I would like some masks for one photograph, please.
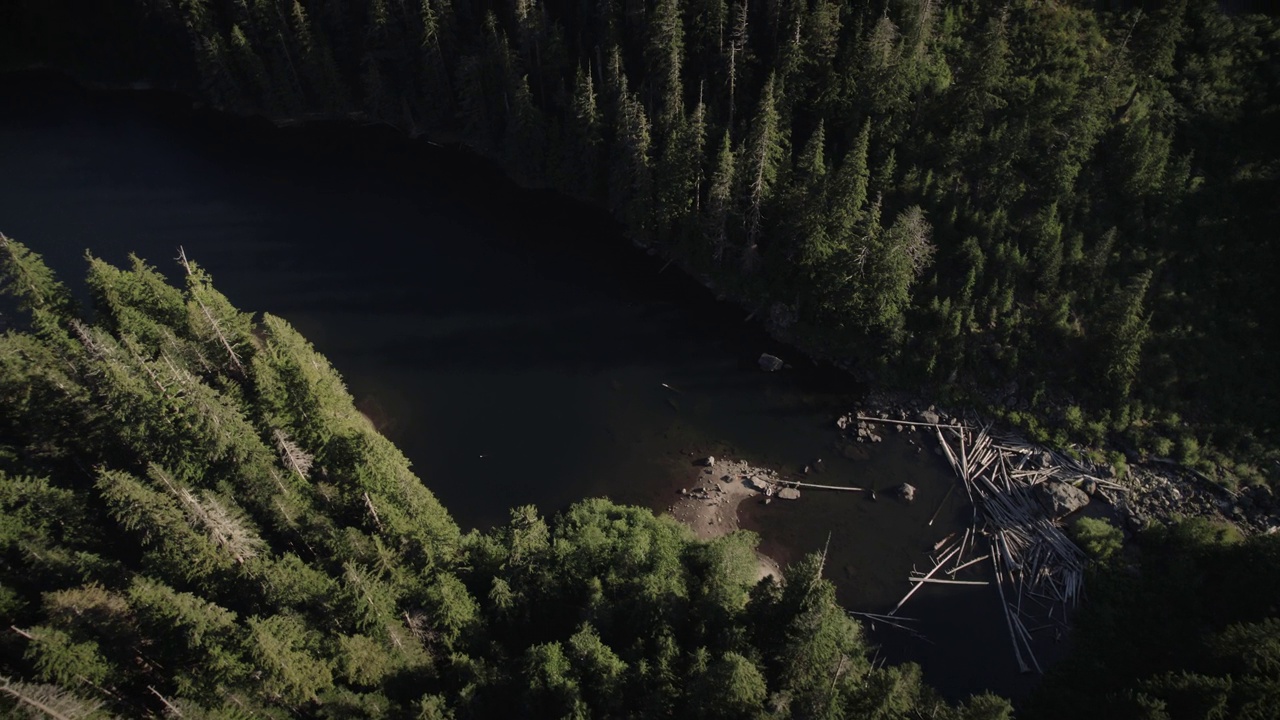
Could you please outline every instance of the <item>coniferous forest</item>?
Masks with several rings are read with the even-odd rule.
[[[818,555],[792,565],[782,583],[756,581],[755,537],[742,531],[705,544],[675,520],[603,500],[586,500],[548,522],[531,507],[516,508],[502,528],[463,534],[398,451],[355,409],[337,372],[295,331],[277,316],[253,317],[236,309],[195,262],[182,261],[187,285],[176,289],[140,260],[123,270],[89,257],[90,309],[80,310],[34,252],[0,235],[2,287],[30,314],[29,330],[0,335],[0,615],[10,627],[0,637],[0,708],[37,717],[69,718],[166,716],[195,718],[378,717],[875,717],[1006,718],[1008,703],[986,695],[952,708],[924,688],[915,667],[875,667],[859,627],[838,604]]]
[[[1275,476],[1279,333],[1267,313],[1279,305],[1276,244],[1267,240],[1279,206],[1280,25],[1274,17],[1228,12],[1211,0],[1148,3],[894,0],[855,4],[826,0],[509,0],[140,0],[89,7],[66,0],[20,0],[10,14],[7,63],[45,62],[105,80],[143,80],[183,90],[215,107],[283,119],[346,116],[466,145],[493,159],[524,184],[551,187],[608,208],[636,242],[668,255],[755,311],[776,333],[821,356],[852,359],[878,382],[929,386],[998,413],[1042,440],[1114,449],[1180,460],[1229,485]]]
[[[607,209],[635,242],[673,259],[813,355],[856,360],[858,370],[884,384],[927,387],[1002,415],[1040,439],[1177,459],[1226,484],[1277,481],[1277,245],[1270,238],[1280,210],[1280,21],[1199,0],[1161,2],[728,0],[132,0],[117,3],[17,0],[0,9],[0,69],[44,64],[109,84],[140,82],[184,92],[217,109],[292,122],[339,117],[469,146],[527,185],[553,188]],[[783,581],[755,581],[754,536],[744,532],[703,544],[672,519],[589,499],[552,518],[518,507],[503,527],[463,533],[394,446],[355,408],[336,370],[281,318],[238,311],[194,260],[181,259],[182,288],[139,259],[121,269],[89,256],[84,307],[23,243],[0,235],[0,285],[21,320],[0,342],[0,711],[30,717],[343,718],[349,717],[1010,718],[1010,703],[989,694],[950,704],[925,687],[915,666],[883,667],[840,605],[816,555],[790,566]],[[1242,539],[1191,521],[1142,533],[1136,556],[1095,541],[1091,604],[1080,615],[1074,651],[1024,708],[1030,717],[1269,718],[1280,708],[1280,535]]]

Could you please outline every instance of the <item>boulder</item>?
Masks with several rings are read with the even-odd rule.
[[[714,456],[709,456],[701,461],[701,464],[709,468],[714,467],[716,463],[716,460]]]
[[[1052,480],[1035,485],[1035,493],[1041,504],[1050,515],[1055,518],[1066,516],[1086,506],[1090,500],[1089,495],[1084,491],[1072,485]]]
[[[919,413],[919,421],[932,424],[938,424],[941,419],[937,412],[930,410],[926,410]]]
[[[916,494],[916,488],[908,483],[904,483],[896,489],[898,494],[904,501],[909,503],[914,501]]]
[[[770,372],[775,372],[783,368],[784,362],[782,359],[768,353],[764,353],[758,358],[758,363],[761,369]]]
[[[776,494],[780,498],[790,500],[798,499],[800,496],[800,491],[795,488],[784,488]]]

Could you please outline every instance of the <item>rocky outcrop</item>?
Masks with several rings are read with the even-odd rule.
[[[1055,518],[1059,518],[1075,512],[1087,505],[1090,501],[1089,495],[1084,491],[1072,485],[1054,480],[1049,480],[1036,485],[1034,489],[1037,498],[1048,514]]]

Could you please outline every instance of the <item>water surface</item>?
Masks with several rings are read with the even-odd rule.
[[[854,405],[861,391],[845,375],[800,361],[744,320],[745,312],[714,300],[705,289],[624,242],[616,225],[595,212],[547,193],[520,190],[487,165],[464,153],[405,140],[389,129],[326,124],[283,130],[194,110],[169,95],[83,92],[54,77],[29,75],[0,78],[0,230],[38,251],[73,286],[83,274],[85,250],[121,265],[133,251],[175,278],[177,248],[210,270],[218,288],[242,309],[281,315],[312,340],[342,373],[359,405],[406,453],[418,474],[465,528],[502,523],[510,506],[533,503],[549,514],[592,494],[665,510],[689,479],[696,456],[733,454],[792,474],[821,456],[825,469],[815,482],[880,488],[878,503],[860,493],[806,492],[799,501],[743,506],[743,523],[766,536],[765,549],[784,561],[829,545],[827,571],[848,607],[883,612],[905,592],[911,567],[927,568],[933,543],[966,524],[972,511],[958,492],[942,504],[953,478],[919,435],[893,433],[868,454],[838,449],[834,418]],[[1002,617],[990,588],[929,588],[915,596],[902,614],[919,618],[928,643],[882,627],[872,633],[887,660],[921,662],[928,681],[955,698],[986,689],[1021,695],[1031,681],[1016,674]],[[797,367],[775,374],[760,372],[754,359],[765,350],[789,359]],[[896,502],[888,490],[906,480],[920,488],[916,504]]]

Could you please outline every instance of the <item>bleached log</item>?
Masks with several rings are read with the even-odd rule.
[[[1013,624],[1013,620],[1006,600],[1000,574],[999,563],[994,552],[991,556],[996,576],[996,583],[1001,600],[1001,605],[1004,612],[1014,652],[1015,658],[1020,668],[1021,672],[1028,672],[1030,669],[1026,664],[1022,657]]]
[[[935,423],[917,422],[887,418],[881,418],[865,416],[855,416],[856,420],[871,422],[890,424],[922,427],[943,428],[951,428],[958,429],[964,427],[959,425]]]
[[[1026,629],[1019,616],[1015,614],[1013,620],[1018,629],[1035,670],[1039,674],[1043,674],[1031,646],[1031,640],[1029,632]]]
[[[922,578],[909,578],[909,581],[915,583],[931,583],[957,585],[989,585],[990,581],[967,581],[920,577]]]
[[[836,490],[847,491],[866,492],[865,488],[846,486],[836,486],[813,484],[787,480],[779,484],[801,488]]]
[[[967,562],[957,566],[947,571],[947,574],[954,576],[957,572],[978,563],[988,559],[989,556],[980,556],[982,557],[975,558]]]
[[[958,547],[948,552],[924,577],[926,579],[933,576],[940,568],[958,552]],[[896,613],[919,588],[923,586],[923,583],[916,583],[913,587],[888,614],[895,615]]]
[[[932,526],[942,509],[951,495],[955,488],[954,483],[944,495],[928,522],[926,526]]]

